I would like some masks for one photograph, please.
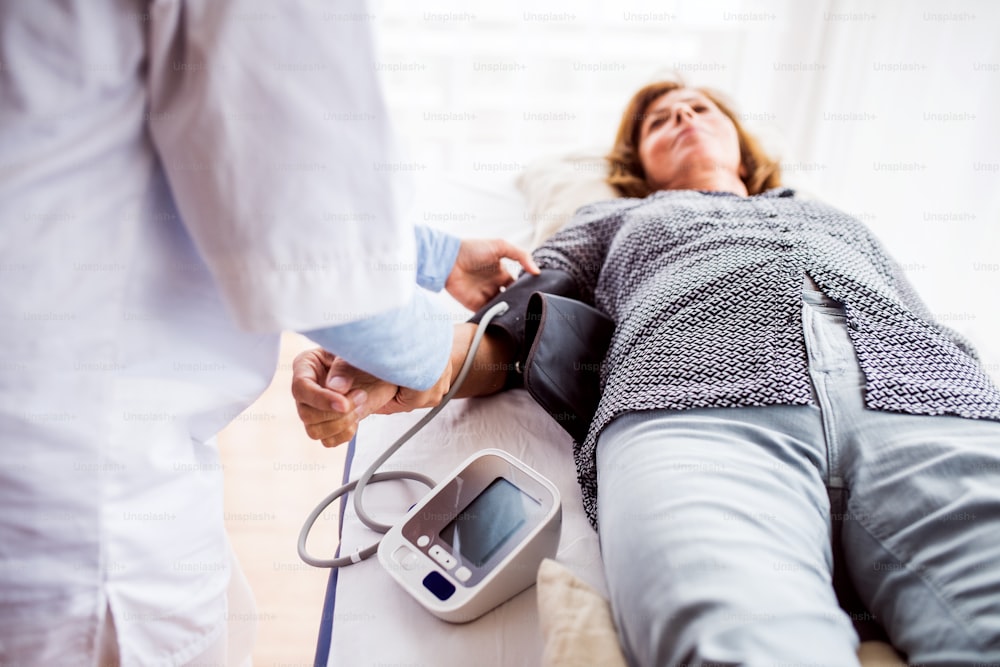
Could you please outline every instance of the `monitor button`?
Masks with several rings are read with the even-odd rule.
[[[466,566],[462,566],[455,571],[454,575],[459,581],[464,583],[470,579],[472,573]]]
[[[439,545],[433,545],[428,552],[431,557],[439,563],[447,570],[451,570],[457,564],[457,560],[452,555]]]
[[[427,546],[430,542],[430,537],[426,535],[422,535],[418,537],[417,542],[417,547],[423,548]]]
[[[419,557],[418,553],[405,546],[399,546],[392,554],[392,558],[403,570],[410,570],[415,569],[419,561]]]
[[[456,587],[437,571],[432,571],[425,576],[422,582],[425,587],[440,600],[444,601],[450,598],[456,592]]]

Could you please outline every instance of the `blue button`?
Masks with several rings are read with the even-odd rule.
[[[436,571],[431,571],[423,580],[423,585],[439,599],[444,601],[450,598],[454,593],[456,589],[443,575]]]

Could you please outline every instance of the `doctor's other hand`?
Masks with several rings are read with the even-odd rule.
[[[384,382],[349,366],[329,352],[320,347],[300,353],[293,362],[292,392],[300,419],[304,424],[307,435],[314,440],[320,440],[325,447],[333,447],[348,441],[353,437],[360,421],[394,397],[398,388],[390,383]],[[330,375],[331,368],[344,369],[335,376]],[[335,388],[327,386],[332,381]]]
[[[502,287],[506,287],[513,283],[515,279],[501,263],[501,259],[508,258],[518,262],[526,271],[537,276],[540,271],[528,252],[501,239],[464,239],[461,243],[454,266],[445,284],[445,289],[464,306],[474,311],[479,309],[498,293]]]
[[[331,447],[347,442],[355,435],[359,422],[373,413],[388,414],[437,405],[450,387],[452,371],[450,359],[444,372],[435,385],[423,391],[397,386],[358,369],[320,348],[298,354],[293,364],[292,392],[295,399],[299,416],[310,438],[321,441],[324,446]]]

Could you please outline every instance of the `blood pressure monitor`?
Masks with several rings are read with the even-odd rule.
[[[534,584],[541,560],[556,555],[561,529],[561,505],[558,490],[551,482],[506,452],[488,448],[477,453],[436,486],[387,533],[378,548],[378,558],[385,569],[429,611],[445,621],[461,623],[473,620]]]

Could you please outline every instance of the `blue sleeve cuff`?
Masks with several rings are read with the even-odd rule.
[[[452,319],[436,308],[427,294],[417,289],[409,303],[403,307],[367,319],[326,328],[301,332],[319,345],[358,368],[388,382],[418,390],[429,389],[440,379],[451,353],[453,330]]]
[[[436,292],[442,290],[454,266],[460,247],[461,239],[436,229],[423,226],[415,226],[415,231],[417,247],[417,284],[424,288]]]

